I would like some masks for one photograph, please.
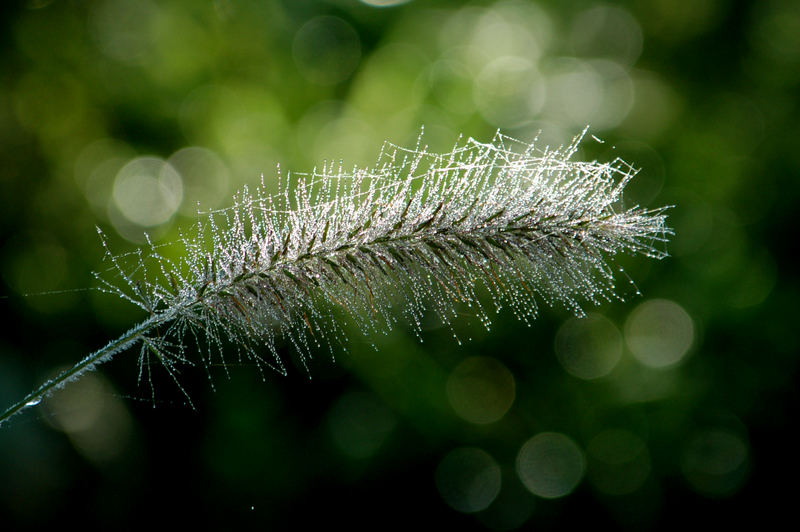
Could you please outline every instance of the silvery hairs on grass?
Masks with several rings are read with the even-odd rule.
[[[425,314],[432,311],[449,327],[460,313],[474,314],[488,329],[491,309],[507,307],[526,324],[536,317],[540,303],[564,305],[581,315],[580,303],[619,299],[614,289],[618,271],[608,260],[622,251],[662,259],[669,230],[665,225],[664,209],[622,208],[622,190],[636,172],[619,158],[609,163],[572,161],[585,132],[566,147],[542,150],[498,133],[488,145],[470,138],[446,153],[430,153],[418,144],[413,150],[385,143],[375,167],[346,170],[340,165],[328,165],[310,174],[295,174],[278,195],[245,189],[236,196],[233,207],[199,216],[196,229],[181,239],[183,249],[178,262],[169,260],[154,245],[133,255],[134,268],[123,266],[127,258],[106,252],[120,283],[98,276],[103,287],[147,311],[150,317],[55,379],[47,382],[1,416],[1,422],[126,348],[139,345],[140,379],[150,379],[151,362],[159,362],[179,385],[177,375],[180,364],[226,365],[225,355],[286,374],[278,344],[291,342],[304,365],[314,351],[325,346],[333,353],[345,347],[345,323],[369,334],[390,330],[398,321],[397,307],[418,334]]]

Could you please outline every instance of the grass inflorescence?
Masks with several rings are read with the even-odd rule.
[[[536,317],[540,304],[562,304],[580,315],[582,302],[598,303],[618,298],[614,285],[619,271],[608,262],[621,251],[662,259],[669,230],[663,208],[622,207],[622,191],[636,171],[621,159],[605,163],[572,161],[583,135],[564,148],[541,150],[498,133],[489,144],[470,139],[446,153],[430,153],[420,145],[411,150],[385,143],[375,167],[346,170],[340,165],[326,165],[310,174],[294,174],[276,195],[267,193],[264,185],[252,193],[247,188],[235,197],[233,207],[199,216],[196,229],[182,237],[180,260],[169,260],[153,245],[137,254],[133,269],[107,250],[107,255],[121,282],[98,276],[104,288],[148,311],[149,318],[52,381],[47,382],[0,416],[0,423],[122,350],[139,345],[140,379],[149,379],[153,361],[161,364],[177,382],[181,363],[226,364],[225,351],[235,350],[239,359],[286,374],[278,344],[289,341],[305,363],[315,350],[327,347],[333,353],[345,347],[345,321],[369,334],[390,330],[402,314],[419,334],[424,314],[434,312],[450,329],[460,310],[466,308],[489,328],[491,313],[507,306],[520,319],[529,323]]]

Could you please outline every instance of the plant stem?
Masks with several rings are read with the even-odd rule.
[[[170,321],[174,318],[174,312],[167,312],[153,315],[104,347],[90,354],[69,369],[64,371],[56,377],[44,383],[32,392],[0,414],[0,425],[4,424],[10,418],[16,414],[30,407],[37,405],[55,391],[71,381],[92,370],[98,365],[109,360],[116,354],[132,346],[145,334],[161,324]]]

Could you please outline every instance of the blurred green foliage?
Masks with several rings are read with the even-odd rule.
[[[202,368],[189,368],[181,380],[198,407],[193,412],[169,378],[137,386],[134,354],[125,355],[0,430],[0,520],[13,528],[39,528],[69,518],[92,528],[151,522],[156,514],[217,528],[282,528],[335,522],[374,529],[420,522],[499,530],[601,523],[633,528],[670,528],[687,523],[734,523],[758,513],[777,515],[792,502],[798,452],[785,436],[797,415],[796,239],[800,114],[800,4],[791,0],[519,1],[263,0],[94,0],[6,2],[0,28],[0,339],[0,407],[11,403],[62,365],[74,362],[142,318],[133,308],[93,290],[92,272],[107,269],[94,225],[104,229],[115,252],[135,249],[146,230],[159,242],[175,240],[200,209],[224,207],[244,184],[276,185],[277,169],[307,171],[327,160],[372,164],[384,140],[413,146],[424,124],[424,142],[434,149],[449,149],[460,133],[487,141],[498,127],[513,137],[555,146],[568,141],[588,123],[603,143],[585,140],[580,157],[608,160],[619,156],[642,170],[625,196],[628,204],[670,205],[671,257],[661,262],[620,258],[635,285],[619,287],[626,301],[603,305],[582,321],[548,308],[530,330],[501,312],[490,330],[467,331],[472,341],[458,346],[447,329],[431,322],[420,341],[402,329],[376,339],[352,331],[350,350],[314,359],[309,376],[296,363],[287,379],[238,366],[206,376]]]

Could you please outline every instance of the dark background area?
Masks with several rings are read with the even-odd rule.
[[[436,526],[501,530],[599,525],[630,529],[736,525],[753,519],[764,527],[792,513],[799,452],[790,431],[797,418],[797,206],[800,163],[800,7],[797,1],[637,0],[614,2],[283,1],[32,1],[4,3],[0,38],[0,409],[12,404],[49,376],[121,334],[144,317],[135,308],[97,291],[93,273],[108,269],[95,227],[100,226],[117,254],[137,248],[145,230],[159,243],[177,240],[179,228],[192,226],[195,209],[225,207],[244,184],[275,183],[276,169],[307,171],[327,159],[372,165],[384,140],[413,147],[422,126],[432,150],[449,150],[460,133],[487,142],[498,128],[512,137],[553,145],[567,143],[588,124],[603,144],[587,139],[577,157],[609,161],[618,155],[641,170],[626,192],[626,205],[671,206],[668,223],[674,230],[667,259],[617,258],[638,287],[619,289],[627,301],[586,307],[591,317],[578,321],[563,309],[546,307],[530,329],[501,311],[490,330],[469,331],[474,340],[458,346],[447,328],[426,325],[422,344],[405,327],[374,339],[351,330],[349,352],[315,357],[307,374],[284,346],[290,376],[261,375],[247,364],[211,368],[213,387],[202,368],[186,368],[179,381],[197,407],[192,411],[168,375],[156,372],[153,397],[147,383],[137,384],[136,353],[126,353],[0,428],[0,523],[4,531],[75,523],[85,528],[150,526],[161,521],[219,529],[278,529],[341,524],[358,529]],[[579,457],[578,479],[550,478],[562,496],[550,500],[525,487],[534,463],[519,458],[529,440],[542,436],[555,446],[538,464],[558,463],[565,438]],[[125,194],[124,183],[134,183],[141,194]]]

